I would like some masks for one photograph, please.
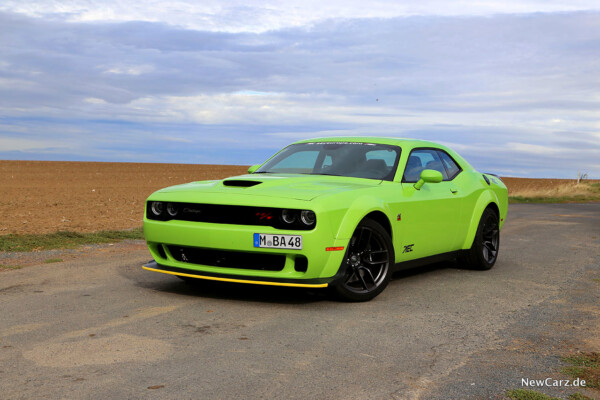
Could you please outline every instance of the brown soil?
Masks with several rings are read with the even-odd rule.
[[[129,229],[141,226],[145,199],[154,191],[167,186],[206,179],[217,179],[245,173],[247,166],[132,163],[9,161],[0,161],[0,234],[49,233],[62,230],[82,232]],[[534,189],[546,190],[573,184],[574,180],[503,178],[511,195]]]
[[[0,161],[0,234],[49,233],[62,230],[89,232],[101,230],[118,230],[140,227],[142,223],[144,204],[145,199],[154,191],[167,186],[194,181],[209,179],[217,179],[245,173],[247,167],[240,166],[132,163],[66,162]]]

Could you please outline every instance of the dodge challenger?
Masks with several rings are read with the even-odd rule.
[[[452,258],[465,268],[489,270],[498,258],[500,231],[507,215],[507,188],[497,175],[478,172],[461,156],[446,146],[423,140],[366,137],[305,139],[289,145],[262,164],[249,167],[248,174],[219,180],[199,181],[158,190],[147,199],[144,220],[144,234],[154,261],[145,265],[143,269],[174,275],[186,280],[202,279],[253,284],[313,288],[328,288],[340,298],[347,301],[367,301],[382,293],[394,271]]]

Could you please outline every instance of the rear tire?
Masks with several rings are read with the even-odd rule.
[[[473,243],[470,249],[465,251],[459,258],[459,262],[467,268],[478,270],[488,270],[492,268],[497,260],[499,249],[500,239],[499,222],[499,218],[495,211],[490,208],[486,208],[483,213],[479,223]]]
[[[369,219],[365,219],[358,225],[349,242],[341,267],[345,269],[345,273],[341,281],[332,287],[337,297],[345,301],[358,302],[371,300],[382,292],[390,281],[395,258],[393,245],[390,237],[386,230],[378,223]]]

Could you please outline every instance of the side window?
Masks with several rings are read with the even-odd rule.
[[[438,171],[442,174],[444,180],[448,180],[448,175],[444,166],[436,150],[434,149],[419,149],[411,151],[404,173],[403,181],[408,182],[417,182],[420,177],[421,171],[425,169],[430,169]]]
[[[456,163],[445,151],[439,150],[438,153],[443,164],[447,171],[448,175],[448,177],[450,180],[454,178],[461,170],[461,169]]]

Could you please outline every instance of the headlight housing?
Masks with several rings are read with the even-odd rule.
[[[316,221],[316,216],[314,212],[309,210],[302,210],[300,216],[301,221],[305,224],[305,225],[310,226],[314,225]]]
[[[151,202],[150,207],[151,211],[156,217],[160,217],[163,214],[164,210],[164,203],[162,202],[158,202],[154,201],[156,202]]]
[[[281,228],[286,229],[312,229],[316,222],[316,216],[314,212],[315,211],[307,210],[282,209],[280,214],[281,218],[282,224]]]
[[[179,211],[179,206],[175,203],[168,203],[166,208],[169,215],[169,216],[173,217],[177,216],[177,215]]]
[[[294,223],[296,219],[296,215],[295,210],[283,209],[281,215],[282,220],[287,224],[292,224]]]

